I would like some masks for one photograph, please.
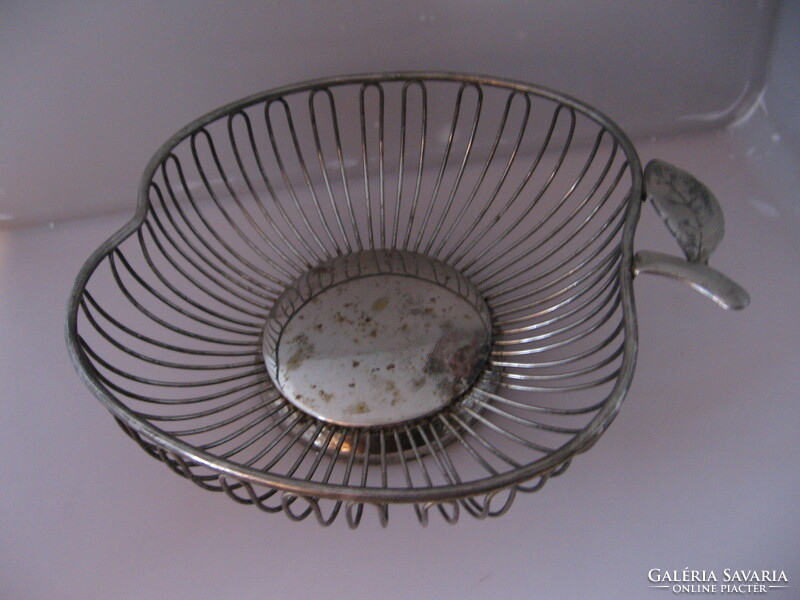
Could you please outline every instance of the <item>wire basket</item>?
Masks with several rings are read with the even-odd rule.
[[[683,279],[729,308],[745,306],[747,293],[704,263],[722,235],[721,213],[709,192],[687,173],[655,160],[643,174],[633,145],[613,122],[582,102],[532,85],[474,76],[431,73],[400,73],[326,79],[273,90],[225,106],[184,127],[159,150],[144,171],[136,216],[92,255],[79,274],[70,299],[67,321],[68,347],[79,374],[124,428],[147,452],[202,487],[299,521],[312,514],[325,526],[343,512],[351,527],[359,525],[366,505],[374,506],[385,526],[390,503],[410,504],[424,525],[432,508],[453,523],[463,511],[480,518],[504,514],[518,492],[535,492],[595,442],[616,416],[633,376],[637,340],[632,284],[634,274],[649,271]],[[633,235],[644,195],[649,195],[686,252],[688,261],[633,249]]]

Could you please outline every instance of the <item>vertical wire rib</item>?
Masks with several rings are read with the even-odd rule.
[[[452,478],[450,473],[442,462],[441,458],[434,447],[425,431],[425,427],[420,424],[416,424],[414,427],[414,433],[423,443],[424,454],[431,457],[439,472],[445,481],[447,483],[452,485],[456,481]],[[432,483],[428,485],[433,485]]]
[[[337,148],[337,158],[341,171],[344,188],[347,191],[346,176],[343,170],[343,163],[339,136],[338,125],[335,114],[335,106],[332,92],[327,88],[315,89],[310,92],[308,101],[311,126],[319,165],[334,217],[344,245],[344,250],[348,253],[352,252],[352,246],[344,227],[341,213],[332,188],[326,160],[322,147],[316,109],[314,99],[318,93],[324,93],[328,99],[331,113],[331,120]],[[337,244],[337,251],[341,254],[342,248]]]
[[[397,242],[400,216],[403,204],[403,185],[405,173],[406,133],[408,114],[408,91],[411,85],[416,85],[420,87],[422,93],[424,93],[424,87],[422,83],[418,81],[412,80],[403,82],[401,97],[401,103],[399,121],[399,156],[398,160],[396,194],[394,205],[394,214],[392,223],[391,248],[398,248]]]
[[[604,260],[612,260],[613,254],[608,254],[592,267],[591,265],[603,252],[614,251],[613,243],[623,224],[621,218],[616,224],[611,220],[606,222],[603,228],[597,231],[592,237],[593,243],[600,239],[593,250],[590,245],[583,245],[570,257],[569,261],[577,260],[582,253],[591,250],[591,252],[579,261],[569,266],[566,262],[560,265],[558,269],[552,268],[530,280],[529,283],[536,283],[561,269],[562,273],[544,284],[540,284],[535,291],[542,292],[575,277],[580,273],[591,273],[587,269],[599,269]],[[487,295],[487,301],[493,307],[499,308],[529,297],[530,291],[501,301],[497,298],[518,289],[515,285],[513,290],[504,290],[500,292],[492,292]],[[614,218],[619,217],[619,213],[615,211]],[[605,239],[601,238],[602,234],[606,234]]]
[[[176,248],[170,236],[164,230],[157,218],[152,219],[157,223],[158,231],[153,228],[149,221],[145,221],[142,228],[137,232],[144,255],[149,265],[152,261],[148,254],[144,235],[145,231],[155,245],[159,255],[164,258],[192,289],[215,302],[225,306],[239,314],[254,318],[260,321],[264,319],[264,302],[272,299],[266,293],[260,302],[254,301],[241,294],[230,286],[224,284],[195,261],[186,255],[181,249],[177,249],[177,254],[189,265],[203,276],[205,281],[212,283],[214,287],[221,288],[220,292],[212,292],[209,286],[193,275],[183,266],[178,261],[165,246],[159,238],[159,231],[175,250]],[[250,305],[250,307],[246,307],[233,301],[239,300]],[[174,284],[163,282],[170,287],[177,288]],[[224,296],[221,292],[232,296],[234,300]],[[203,310],[210,310],[205,306]],[[176,289],[174,293],[179,293]]]
[[[437,176],[430,199],[428,201],[428,206],[419,229],[416,241],[413,248],[413,252],[418,252],[435,204],[446,171],[458,125],[459,118],[464,89],[467,87],[478,87],[467,83],[462,83],[459,87],[455,102],[453,109],[453,114],[448,136]]]
[[[298,420],[278,436],[277,441],[283,441],[284,438],[289,438],[281,450],[264,465],[259,468],[267,473],[286,456],[296,445],[303,438],[306,431],[312,427],[313,422],[304,415],[301,415]],[[290,437],[287,435],[295,430],[294,435]],[[295,469],[300,465],[298,463],[292,468]],[[294,473],[293,469],[291,475],[287,470],[287,475],[290,476]],[[262,452],[260,457],[264,457],[266,453]]]
[[[528,280],[527,290],[511,295],[524,286],[514,285],[502,290],[487,294],[487,301],[492,307],[505,314],[504,307],[511,306],[516,313],[524,307],[518,303],[540,295],[560,285],[566,284],[558,295],[575,290],[582,282],[618,259],[613,242],[620,229],[622,221],[615,224],[612,219],[606,223],[604,227],[593,234],[591,240],[596,245],[584,244],[565,260],[533,277]],[[533,303],[541,305],[541,297]],[[549,300],[554,299],[554,294],[546,296]],[[602,258],[597,259],[602,253],[608,253]]]
[[[380,242],[381,248],[385,244],[384,181],[383,165],[384,159],[383,143],[384,139],[384,91],[382,85],[375,83],[363,83],[359,91],[359,107],[362,161],[368,241],[370,249],[375,249],[374,230],[379,229],[381,237]],[[376,226],[373,219],[370,177],[370,168],[368,154],[367,131],[365,99],[366,90],[372,87],[376,89],[379,95],[379,143],[378,141],[380,190],[379,207],[379,220]]]
[[[504,217],[519,198],[538,169],[545,154],[550,146],[558,119],[564,107],[559,104],[554,111],[545,137],[522,180],[501,207],[497,209],[492,219],[488,219],[479,232],[472,237],[472,243],[467,244],[467,249],[457,254],[451,253],[449,260],[453,266],[459,267],[462,272],[467,273],[469,268],[478,258],[463,266],[458,266],[466,259],[470,249],[479,242],[485,240],[488,234],[493,228]],[[544,194],[553,176],[552,174],[545,182],[539,193],[535,195],[529,203],[527,211],[520,218],[524,218],[533,209]],[[463,244],[471,240],[465,235]],[[562,155],[567,151],[563,146]],[[493,197],[492,202],[496,201],[497,197]],[[499,185],[496,189],[499,193]],[[483,244],[489,246],[493,244]]]
[[[283,114],[292,142],[292,146],[300,163],[301,169],[305,171],[305,164],[298,141],[291,109],[285,99],[282,97],[266,103],[264,111],[270,142],[276,162],[286,189],[305,229],[325,258],[332,258],[330,252],[324,245],[313,228],[305,211],[298,198],[285,164],[282,154],[277,142],[273,119],[270,116],[270,107],[274,104],[280,105],[283,109]],[[306,250],[310,252],[317,262],[321,262],[322,258],[305,240],[305,236],[299,233],[291,220],[287,218],[287,221],[293,229]]]
[[[288,241],[281,230],[275,223],[269,214],[262,197],[255,189],[252,176],[245,165],[242,153],[234,131],[234,124],[237,117],[243,120],[247,133],[247,137],[259,170],[264,175],[251,120],[248,114],[243,111],[237,111],[230,115],[227,120],[228,138],[241,176],[247,188],[255,206],[274,234],[291,250],[295,257],[303,261],[302,257]],[[250,211],[242,205],[240,208],[263,242],[284,262],[286,266],[270,259],[270,263],[280,272],[291,280],[295,278],[304,270],[303,266],[288,255],[278,246],[260,225]],[[275,201],[275,194],[268,179],[264,176],[265,185],[271,198]]]
[[[301,430],[296,438],[292,441],[291,445],[287,445],[287,450],[294,447],[301,439],[305,438],[305,443],[300,449],[297,457],[292,465],[286,472],[286,477],[292,477],[300,466],[306,459],[315,445],[314,442],[323,430],[324,426],[323,422],[317,422],[309,421],[308,428],[314,425],[314,430],[310,435],[306,435],[307,430]]]
[[[356,246],[359,251],[363,250],[364,246],[361,239],[361,235],[354,211],[353,203],[348,179],[346,171],[346,165],[345,156],[340,133],[338,113],[334,96],[332,92],[327,88],[315,91],[325,93],[329,99],[329,105],[331,113],[331,123],[333,130],[336,152],[347,212],[350,219],[350,225],[355,237]],[[338,211],[338,207],[334,208],[338,221],[341,222]],[[347,246],[349,252],[351,247],[348,241]],[[344,236],[343,228],[342,232]]]
[[[243,356],[247,358],[246,362],[211,363],[191,363],[170,361],[152,357],[123,344],[103,326],[89,308],[87,302],[83,301],[81,305],[82,311],[88,322],[103,339],[121,352],[138,360],[152,364],[171,368],[197,370],[221,370],[260,365],[264,362],[253,358],[252,353],[244,353],[234,354],[234,356]],[[142,336],[138,338],[153,345],[164,347],[171,350],[175,349]],[[204,352],[202,356],[224,356],[221,354]],[[116,320],[105,318],[110,323],[115,326]],[[98,313],[103,314],[102,308]],[[186,350],[181,348],[178,352]]]
[[[242,454],[260,441],[264,439],[273,431],[280,431],[283,423],[293,417],[292,413],[285,410],[285,403],[279,402],[269,411],[245,426],[238,431],[231,435],[230,439],[224,439],[211,443],[209,447],[213,448],[226,444],[238,438],[242,438],[237,445],[224,451],[219,453],[220,457],[231,460],[238,455]],[[250,431],[255,430],[254,434],[247,438],[242,437]],[[268,425],[265,428],[256,430],[257,427],[263,423]]]
[[[183,302],[209,315],[232,324],[257,330],[261,328],[260,323],[253,321],[245,321],[222,313],[190,297],[179,289],[161,270],[156,264],[149,250],[143,234],[145,230],[149,233],[157,248],[170,264],[182,277],[181,282],[185,282],[209,297],[235,311],[263,321],[266,316],[264,312],[258,313],[238,307],[216,294],[209,293],[201,286],[178,265],[168,258],[167,254],[153,235],[152,229],[146,225],[136,233],[141,247],[142,255],[151,271],[157,278],[162,285],[176,296]]]
[[[557,160],[544,183],[523,212],[515,221],[502,232],[498,232],[490,243],[491,247],[497,247],[499,240],[507,237],[521,225],[550,188],[564,163],[574,138],[576,119],[574,109],[567,109],[570,118],[569,125],[569,130]],[[484,256],[477,257],[465,265],[462,270],[472,278],[505,256],[504,252],[498,252],[492,259]],[[522,191],[524,185],[527,184],[528,178],[522,184],[511,198],[512,203]],[[501,221],[497,220],[489,226],[485,235]],[[480,267],[475,266],[479,259],[481,262]],[[558,109],[553,119],[557,119]],[[539,165],[536,161],[533,168]],[[531,176],[532,171],[528,171]]]
[[[256,139],[250,118],[245,114],[250,146],[254,158],[263,184],[268,193],[271,204],[277,211],[278,215],[288,226],[297,241],[302,246],[313,255],[305,245],[304,241],[287,215],[272,181],[267,173],[264,161]],[[310,266],[308,257],[301,252],[286,236],[278,222],[270,216],[270,212],[250,179],[246,178],[246,183],[252,195],[256,200],[257,207],[264,218],[278,237],[299,262],[301,266],[297,267],[299,272],[306,267]],[[267,114],[268,106],[264,106],[266,124],[270,122]],[[293,266],[299,265],[291,260]]]
[[[338,438],[336,445],[332,452],[328,453],[328,464],[320,481],[323,484],[328,484],[333,473],[334,468],[339,462],[343,446],[347,437],[347,431],[336,427],[331,427],[329,434],[322,446],[324,448],[330,448],[330,443],[334,438]],[[335,501],[327,519],[323,520],[323,524],[331,524],[340,511],[342,504],[341,500]],[[318,458],[309,470],[305,478],[306,481],[312,481],[313,476],[326,453],[320,451]],[[349,477],[349,469],[352,465],[351,461],[347,460],[348,470],[345,475],[345,483]]]
[[[255,466],[258,461],[265,457],[282,442],[288,438],[290,441],[274,456],[269,461],[265,466],[259,468],[264,471],[268,471],[270,466],[277,464],[283,456],[293,439],[298,439],[304,430],[301,426],[299,433],[297,430],[305,418],[303,414],[293,411],[287,414],[287,423],[283,426],[278,425],[284,421],[280,420],[276,421],[256,436],[253,441],[264,438],[267,434],[274,430],[278,430],[278,435],[251,458],[243,463],[248,466]],[[311,422],[306,422],[305,428],[309,427]],[[289,435],[294,431],[294,436]]]
[[[214,344],[233,345],[253,347],[255,344],[248,343],[226,339],[215,338],[191,331],[170,323],[144,307],[140,302],[136,300],[127,287],[122,281],[114,259],[114,254],[110,254],[108,258],[109,264],[116,284],[123,295],[134,308],[140,313],[158,325],[180,335]]]
[[[258,326],[243,325],[248,329],[239,328],[229,325],[218,323],[198,315],[192,312],[172,301],[143,279],[141,275],[131,265],[120,250],[116,250],[114,254],[131,278],[151,297],[158,301],[160,305],[168,308],[200,324],[216,329],[230,333],[251,336],[257,335]]]
[[[462,160],[461,160],[449,195],[447,199],[443,210],[430,236],[423,253],[430,256],[433,244],[439,234],[443,224],[448,217],[457,193],[474,146],[475,137],[482,112],[483,100],[483,89],[478,85],[473,86],[477,93],[477,100],[474,114]],[[438,192],[438,182],[431,201],[431,205],[433,205]],[[460,105],[464,87],[459,90],[459,97],[457,103]],[[447,143],[450,144],[452,140]]]
[[[432,479],[429,473],[418,447],[415,437],[415,433],[407,423],[402,428],[409,446],[413,453],[414,463],[422,476],[427,487],[432,487],[433,485]],[[418,433],[416,437],[420,437]]]
[[[440,256],[445,245],[452,237],[457,227],[468,212],[473,203],[491,165],[495,158],[499,146],[505,132],[509,114],[513,100],[520,93],[515,90],[508,95],[499,127],[483,168],[461,211],[447,232],[442,236],[442,240],[436,250],[432,251],[434,256]],[[526,130],[531,108],[531,103],[528,95],[524,95],[525,103],[525,110],[522,123],[504,169],[483,207],[479,213],[461,236],[455,243],[447,255],[441,260],[448,262],[474,230],[478,223],[483,219],[497,197],[500,189],[505,182],[517,156]]]
[[[259,231],[249,212],[244,206],[238,194],[234,189],[221,162],[216,146],[211,136],[205,128],[193,133],[190,139],[190,143],[195,165],[206,189],[220,213],[239,238],[255,253],[259,260],[280,271],[280,268],[267,253],[244,232],[233,217],[231,211],[225,208],[224,204],[219,195],[214,189],[200,158],[197,142],[198,138],[203,138],[206,142],[218,175],[226,190],[228,198],[232,199],[238,209],[245,217],[247,221]],[[286,280],[277,278],[242,258],[240,254],[236,253],[237,258],[266,281],[276,285],[279,289],[287,284]],[[235,146],[234,138],[229,138],[230,142]],[[226,245],[230,252],[234,254],[232,250]]]
[[[616,155],[617,147],[615,143],[601,174],[591,189],[584,197],[561,222],[551,227],[547,233],[536,243],[528,245],[521,254],[517,255],[507,261],[505,265],[496,269],[492,274],[482,279],[478,278],[476,282],[481,286],[489,278],[504,272],[533,254],[559,233],[573,220],[595,195],[598,188],[606,178]],[[526,240],[534,237],[566,204],[585,177],[596,157],[598,148],[604,134],[602,131],[596,139],[595,144],[580,172],[567,190],[562,196],[558,204],[541,217],[536,226],[526,232]],[[579,227],[572,235],[564,237],[560,245],[537,259],[532,265],[524,264],[495,285],[503,284],[517,274],[537,266],[573,240],[583,227]],[[609,194],[602,197],[591,212],[583,221],[584,226],[592,223],[591,218],[602,208],[610,193],[616,186],[609,188]],[[474,275],[477,275],[504,255],[499,254],[496,258],[489,261],[482,268],[475,271]],[[618,181],[627,165],[623,165],[619,172]],[[509,229],[507,236],[514,230]]]
[[[252,285],[260,287],[263,283],[262,276],[266,274],[254,269],[256,276],[252,275],[240,267],[250,269],[254,266],[243,257],[223,238],[200,208],[199,204],[191,191],[191,187],[186,179],[180,159],[176,155],[172,154],[164,160],[161,166],[161,174],[168,192],[172,201],[172,205],[181,217],[183,222],[205,249],[231,273],[234,273]],[[198,230],[191,222],[178,199],[167,170],[167,165],[171,163],[174,165],[180,182],[180,189],[187,199],[192,210],[203,225],[203,230],[209,233],[209,238],[202,234]],[[237,262],[241,266],[236,266],[224,257],[222,253],[212,246],[211,239],[224,249],[225,254]]]
[[[406,485],[407,489],[411,489],[415,487],[411,474],[410,468],[406,456],[407,452],[400,451],[398,454],[399,461]],[[414,510],[419,522],[424,526],[427,525],[427,511],[422,508],[419,503],[414,503]],[[399,449],[404,448],[400,435],[400,428],[394,427],[392,431],[395,447]],[[413,439],[409,438],[409,447],[413,452],[415,460],[419,461],[420,457]],[[406,429],[404,431],[408,436],[408,430]]]
[[[611,274],[621,255],[616,247],[611,254],[609,254],[591,268],[577,276],[573,277],[574,273],[569,272],[559,278],[552,280],[545,285],[537,285],[527,292],[518,296],[501,301],[490,299],[488,303],[494,314],[496,325],[501,328],[511,324],[532,320],[533,324],[537,324],[539,318],[556,310],[560,310],[566,303],[574,301],[574,294],[578,294],[584,284],[591,288],[604,276]],[[514,317],[510,315],[532,309],[536,312],[527,315]],[[542,295],[554,287],[555,291]],[[524,300],[526,304],[520,304]],[[558,288],[559,284],[564,287]]]
[[[427,88],[424,83],[420,83],[422,95],[421,126],[421,132],[419,148],[419,157],[415,179],[414,190],[410,212],[409,221],[402,246],[403,249],[408,249],[412,230],[415,223],[416,215],[422,183],[426,152],[426,141],[428,121],[428,113]]]
[[[310,177],[295,127],[294,119],[287,103],[282,97],[279,102],[284,108],[293,148],[300,168],[316,211],[324,230],[328,237],[334,250],[338,250],[338,246],[331,232],[320,204],[313,184]],[[310,224],[305,212],[300,205],[289,180],[286,170],[281,163],[281,170],[288,189],[306,227],[327,258],[333,257],[330,250],[325,247]],[[273,132],[270,126],[270,139],[274,142]],[[280,159],[276,149],[275,155]],[[267,124],[271,125],[272,121]]]
[[[194,243],[175,219],[158,186],[152,183],[151,187],[156,193],[160,209],[175,234],[170,234],[159,216],[159,211],[152,211],[144,223],[145,227],[153,231],[153,239],[164,239],[182,259],[220,290],[254,307],[261,308],[270,295],[255,285],[254,281],[241,276],[239,272],[213,250],[207,242],[201,240],[201,244],[208,252],[203,251]],[[198,239],[198,234],[180,207],[176,204],[176,211],[194,239]],[[156,225],[155,229],[151,227],[151,222]],[[169,183],[165,182],[169,193]],[[248,294],[256,297],[251,298]]]
[[[467,441],[462,433],[463,432],[474,438],[478,438],[468,426],[464,427],[465,424],[452,412],[446,414],[441,413],[437,416],[438,420],[442,423],[450,435],[454,437],[472,458],[479,464],[491,475],[495,475],[499,472],[483,458]],[[452,418],[456,423],[457,427],[450,423],[449,418]],[[509,461],[512,466],[521,466],[513,461]],[[498,455],[503,455],[498,450]]]
[[[97,323],[92,315],[92,311],[96,311],[104,320],[113,325],[116,329],[130,337],[154,347],[186,355],[212,357],[231,357],[252,356],[252,350],[232,351],[215,351],[206,349],[202,350],[178,345],[162,341],[136,331],[122,323],[101,307],[88,290],[84,294],[81,304],[81,310],[91,324]]]
[[[456,423],[456,427],[447,424],[453,434],[458,436],[459,440],[462,444],[466,445],[465,437],[469,436],[470,439],[474,439],[483,448],[513,468],[518,468],[524,465],[510,457],[488,441],[470,426],[468,421],[471,420],[467,414],[467,420],[460,418],[455,410],[451,416]],[[498,474],[497,470],[486,462],[475,450],[470,447],[470,452],[475,454],[477,460],[479,460],[487,471],[492,474]],[[487,403],[483,403],[482,407],[492,407],[492,405]],[[464,431],[463,435],[460,431]]]
[[[543,328],[551,326],[577,314],[593,304],[602,295],[607,294],[603,303],[608,302],[610,297],[617,292],[614,278],[608,276],[617,264],[616,260],[603,260],[598,266],[576,280],[569,289],[549,298],[551,302],[544,308],[520,317],[495,321],[500,333],[494,340],[495,347],[531,342],[528,338],[518,338],[513,336],[530,333]],[[517,313],[520,309],[516,307],[510,310]],[[519,327],[520,322],[526,323]],[[495,352],[502,353],[498,348]]]
[[[190,135],[190,146],[192,155],[197,171],[200,176],[206,191],[220,213],[239,239],[245,242],[251,249],[255,251],[261,260],[269,260],[268,256],[255,244],[243,232],[224,205],[219,196],[214,190],[199,154],[197,142],[198,138],[203,138],[206,142],[214,164],[218,168],[218,173],[229,193],[238,202],[238,197],[233,190],[221,165],[215,145],[207,130],[202,129]],[[286,282],[276,278],[258,267],[248,260],[239,252],[233,248],[232,244],[218,234],[214,236],[224,249],[239,262],[257,275],[261,280],[262,285],[268,282],[278,287],[273,289],[280,289]],[[213,228],[204,217],[204,221],[209,228]],[[199,210],[199,205],[196,205],[198,214],[202,214]]]

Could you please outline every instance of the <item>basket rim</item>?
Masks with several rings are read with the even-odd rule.
[[[140,180],[136,210],[132,218],[95,250],[81,267],[69,295],[65,325],[66,345],[71,362],[83,382],[113,415],[145,439],[187,460],[210,469],[220,476],[228,476],[245,483],[267,487],[297,496],[315,499],[330,499],[377,504],[394,503],[441,503],[498,492],[537,477],[549,475],[576,455],[588,449],[613,421],[631,385],[638,348],[637,322],[632,285],[633,239],[641,208],[643,180],[641,163],[633,144],[621,128],[605,114],[578,99],[551,89],[513,79],[448,71],[390,71],[319,78],[269,89],[226,104],[194,120],[176,132],[158,149],[148,163]],[[614,386],[600,410],[586,426],[566,443],[543,457],[522,467],[492,476],[457,484],[415,488],[368,487],[315,482],[261,472],[199,450],[141,419],[107,390],[93,373],[93,368],[86,353],[81,349],[78,327],[78,315],[85,288],[93,272],[105,257],[143,225],[149,210],[148,190],[155,171],[175,146],[193,132],[233,111],[289,94],[335,86],[409,80],[462,82],[503,88],[531,94],[563,104],[585,115],[609,131],[625,153],[632,181],[626,198],[625,219],[619,247],[621,254],[618,273],[624,329],[623,358]]]

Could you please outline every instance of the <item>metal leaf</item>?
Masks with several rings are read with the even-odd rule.
[[[644,176],[646,193],[659,215],[681,247],[689,261],[705,263],[724,236],[724,223],[722,211],[715,197],[707,187],[690,174],[664,161],[652,160],[646,166]]]

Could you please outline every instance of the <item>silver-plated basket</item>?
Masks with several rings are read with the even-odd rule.
[[[636,273],[652,272],[682,279],[727,308],[744,308],[748,294],[706,263],[723,232],[721,211],[709,191],[689,174],[656,160],[643,171],[631,142],[613,122],[593,108],[564,95],[523,83],[466,75],[430,73],[394,73],[319,80],[272,90],[222,107],[181,129],[153,156],[142,177],[136,216],[92,255],[79,274],[68,304],[67,341],[73,362],[87,385],[145,451],[202,487],[298,520],[313,514],[326,526],[342,511],[351,527],[359,525],[365,504],[374,506],[385,525],[390,503],[411,504],[424,525],[433,506],[450,523],[463,511],[480,518],[505,513],[518,491],[535,491],[594,443],[616,416],[633,376],[637,338],[632,282]],[[641,201],[649,196],[686,253],[686,260],[632,249]]]

